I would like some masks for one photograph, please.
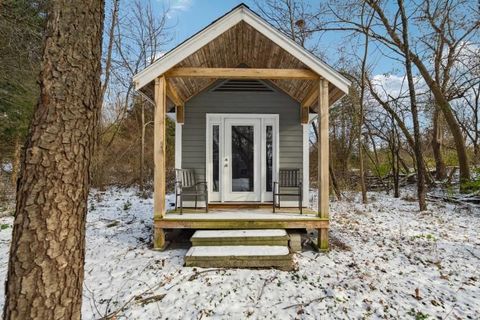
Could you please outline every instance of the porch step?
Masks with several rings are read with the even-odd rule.
[[[285,229],[248,229],[246,230],[197,230],[191,238],[192,246],[186,254],[185,261],[185,266],[210,267],[229,267],[246,268],[253,267],[266,268],[273,267],[285,270],[292,270],[292,257],[288,245],[289,237]]]
[[[196,231],[194,235],[190,238],[193,246],[233,246],[237,245],[248,246],[288,246],[289,237],[285,229],[249,229],[247,230],[202,230]]]
[[[206,268],[211,267],[218,268],[222,267],[231,268],[248,268],[252,267],[259,268],[268,268],[273,267],[285,270],[292,270],[292,256],[289,251],[288,246],[254,246],[250,245],[246,246],[238,245],[232,246],[194,246],[190,248],[185,257],[185,266],[193,266]]]

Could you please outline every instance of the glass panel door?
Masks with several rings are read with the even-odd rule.
[[[225,182],[226,186],[224,196],[224,201],[260,201],[260,184],[261,180],[259,175],[261,171],[260,166],[260,119],[233,119],[227,118],[225,121],[225,155],[224,164]]]

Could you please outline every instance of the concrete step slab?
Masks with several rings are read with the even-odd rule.
[[[187,253],[185,259],[185,265],[190,267],[194,266],[208,268],[208,267],[225,268],[278,268],[282,270],[291,270],[293,266],[292,256],[287,246],[241,246],[236,245],[232,246],[201,246],[191,247]]]
[[[193,246],[203,246],[234,245],[257,246],[261,245],[276,246],[284,246],[288,244],[289,237],[285,229],[248,229],[246,230],[199,230],[192,236],[191,241]]]

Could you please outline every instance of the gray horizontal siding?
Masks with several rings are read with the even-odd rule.
[[[206,118],[206,113],[269,114],[279,114],[280,152],[280,167],[291,167],[301,168],[303,163],[302,144],[303,140],[302,127],[300,123],[299,103],[282,92],[217,92],[205,91],[187,102],[185,108],[185,122],[182,129],[182,168],[192,168],[197,170],[200,179],[204,179],[205,168]]]

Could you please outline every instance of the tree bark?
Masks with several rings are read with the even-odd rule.
[[[400,154],[399,156],[400,146],[399,148],[400,141],[399,136],[395,122],[392,116],[391,121],[392,128],[391,129],[389,145],[391,153],[392,174],[394,186],[394,197],[399,199],[400,195],[399,189],[400,167]]]
[[[343,199],[342,198],[341,192],[339,188],[333,167],[329,163],[329,171],[330,177],[332,184],[333,189],[337,198],[339,201]]]
[[[418,116],[418,109],[412,71],[412,63],[409,52],[408,25],[407,17],[404,6],[403,0],[398,0],[398,4],[402,23],[402,30],[403,42],[406,50],[405,59],[405,68],[409,90],[410,104],[414,133],[414,149],[417,166],[417,193],[420,211],[423,211],[427,210],[425,195],[426,195],[425,180],[425,170],[422,161],[422,146],[420,134],[420,128]]]
[[[444,161],[441,148],[442,148],[442,140],[441,119],[441,115],[439,110],[435,107],[433,118],[432,147],[433,152],[435,160],[436,170],[435,178],[438,180],[446,180],[447,176],[446,166]]]
[[[12,170],[11,181],[12,185],[16,190],[18,178],[18,174],[20,169],[21,159],[21,145],[19,136],[17,135],[15,138],[14,153],[14,157],[12,165]]]
[[[80,319],[85,245],[85,222],[89,181],[89,168],[93,151],[98,114],[100,87],[102,33],[104,13],[104,2],[99,0],[77,1],[58,0],[50,2],[47,28],[40,75],[40,96],[29,131],[18,186],[16,211],[7,277],[4,319]]]

